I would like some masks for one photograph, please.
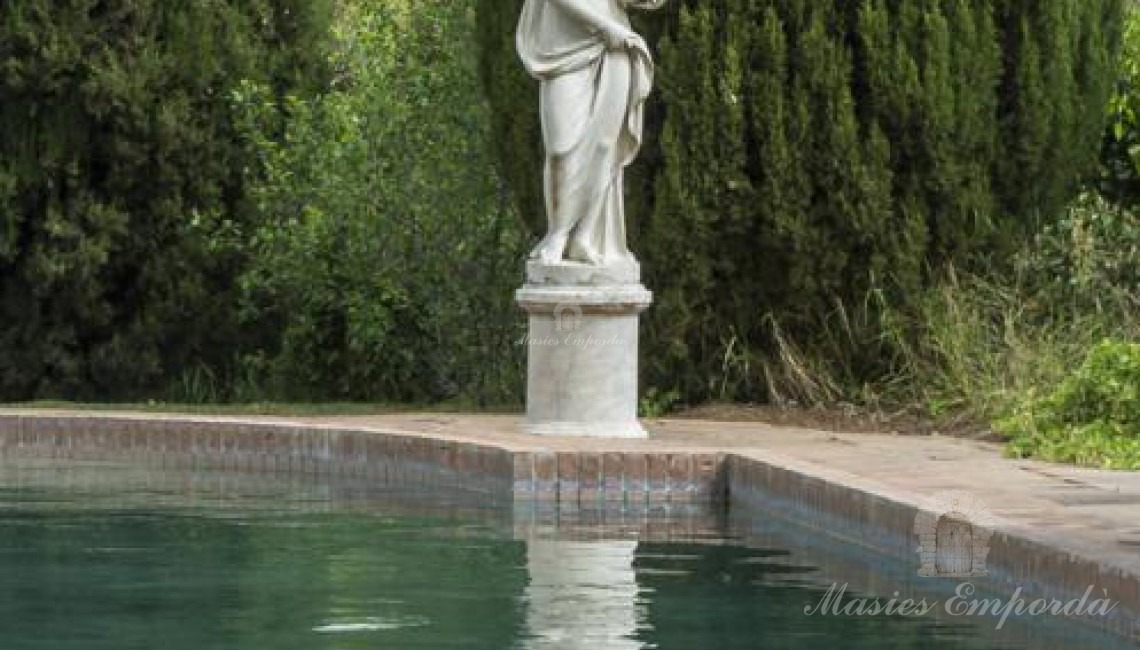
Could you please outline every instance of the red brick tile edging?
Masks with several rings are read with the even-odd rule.
[[[501,446],[416,434],[227,419],[114,416],[0,414],[0,456],[89,460],[125,460],[175,469],[200,469],[378,478],[389,482],[512,493],[518,499],[589,505],[614,501],[657,503],[711,503],[724,502],[723,455],[635,451],[602,453],[560,450],[542,451],[515,451]]]

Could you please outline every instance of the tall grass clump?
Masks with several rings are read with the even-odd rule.
[[[846,402],[881,412],[912,412],[940,421],[972,426],[979,432],[997,431],[1017,439],[1015,453],[1074,458],[1024,441],[1040,429],[1034,416],[1043,400],[1074,380],[1076,370],[1085,366],[1091,351],[1103,348],[1105,341],[1122,343],[1140,341],[1140,225],[1136,213],[1086,193],[1040,231],[1010,260],[1002,260],[1001,271],[946,271],[925,291],[900,301],[879,290],[869,291],[864,300],[850,305],[837,300],[814,339],[823,342],[827,355],[808,355],[793,329],[768,321],[780,351],[775,361],[763,360],[763,371],[778,403],[805,406],[830,406]],[[860,357],[851,349],[864,349],[888,368],[877,382],[860,382]],[[1127,373],[1104,381],[1126,384],[1137,380]],[[1097,380],[1096,371],[1083,371],[1085,384]],[[1098,457],[1087,451],[1080,456],[1083,463]]]
[[[877,309],[858,309],[859,313],[880,313],[879,335],[860,341],[864,345],[876,345],[893,369],[886,380],[869,387],[845,383],[847,358],[836,355],[833,367],[809,383],[846,388],[835,392],[850,400],[883,405],[916,405],[935,418],[955,417],[986,426],[996,421],[1000,432],[1017,437],[1035,429],[1031,415],[1042,399],[1071,384],[1078,375],[1085,384],[1097,381],[1097,370],[1088,370],[1090,352],[1112,343],[1140,342],[1140,221],[1134,212],[1111,204],[1093,193],[1081,196],[1058,220],[1046,226],[1012,259],[1007,273],[961,273],[949,270],[937,284],[906,305],[881,299]],[[1125,396],[1136,393],[1136,378],[1126,372],[1122,376],[1104,377],[1105,385],[1122,384]],[[1032,454],[1044,448],[1018,443],[1017,453]],[[846,336],[857,328],[843,327],[830,336]],[[784,367],[783,376],[803,374],[799,369]],[[1119,426],[1136,427],[1129,420]]]

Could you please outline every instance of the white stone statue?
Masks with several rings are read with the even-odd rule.
[[[623,170],[635,159],[642,140],[643,109],[653,82],[653,61],[644,40],[631,29],[626,8],[658,9],[666,0],[526,0],[517,30],[517,49],[529,73],[540,81],[542,129],[546,153],[544,179],[548,232],[530,257],[550,266],[567,259],[592,265],[636,263],[626,244],[623,198]]]

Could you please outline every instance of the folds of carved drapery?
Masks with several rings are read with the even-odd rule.
[[[601,32],[568,12],[555,0],[526,0],[517,31],[517,47],[526,69],[542,83],[541,109],[546,150],[545,188],[549,226],[548,239],[560,233],[570,239],[567,251],[570,258],[595,263],[621,262],[631,258],[626,244],[622,187],[623,170],[635,159],[642,140],[643,109],[653,82],[653,63],[645,44],[637,37],[621,48],[609,49]],[[594,4],[594,10],[626,27],[629,22],[623,11],[607,0],[577,0]]]

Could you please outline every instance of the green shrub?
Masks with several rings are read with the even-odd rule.
[[[1106,340],[1092,349],[1083,364],[1054,390],[1039,398],[1032,395],[1011,415],[998,424],[999,430],[1011,437],[1010,452],[1023,457],[1037,456],[1050,460],[1101,466],[1114,469],[1140,469],[1140,343]]]
[[[254,236],[255,262],[241,278],[247,327],[262,334],[259,346],[245,351],[246,378],[236,397],[317,400],[425,401],[461,397],[481,403],[519,403],[522,389],[522,316],[512,301],[524,255],[522,230],[511,207],[504,202],[487,146],[487,106],[481,99],[473,47],[475,26],[468,7],[460,0],[423,0],[413,4],[374,0],[344,5],[337,23],[336,86],[320,98],[286,98],[289,117],[282,142],[263,123],[280,109],[275,96],[256,84],[248,84],[235,94],[252,148],[262,165],[250,196],[265,225]]]
[[[1027,248],[1015,258],[1014,272],[1025,282],[1025,291],[1034,308],[1028,314],[1054,318],[1065,313],[1101,314],[1118,321],[1132,319],[1140,312],[1140,219],[1135,212],[1111,203],[1095,193],[1082,194],[1058,219],[1044,225]]]
[[[1131,206],[1136,206],[1140,201],[1140,12],[1134,3],[1130,3],[1124,24],[1122,45],[1118,67],[1118,83],[1108,105],[1109,122],[1102,153],[1104,176],[1101,185],[1102,191],[1113,200]]]
[[[300,92],[322,85],[325,79],[325,29],[330,0],[255,0],[196,2],[155,0],[3,0],[0,13],[0,401],[45,398],[129,399],[158,394],[187,366],[199,364],[221,371],[238,339],[234,277],[245,262],[241,235],[256,227],[244,209],[245,168],[251,163],[238,139],[229,94],[244,79],[258,80],[275,93]]]

